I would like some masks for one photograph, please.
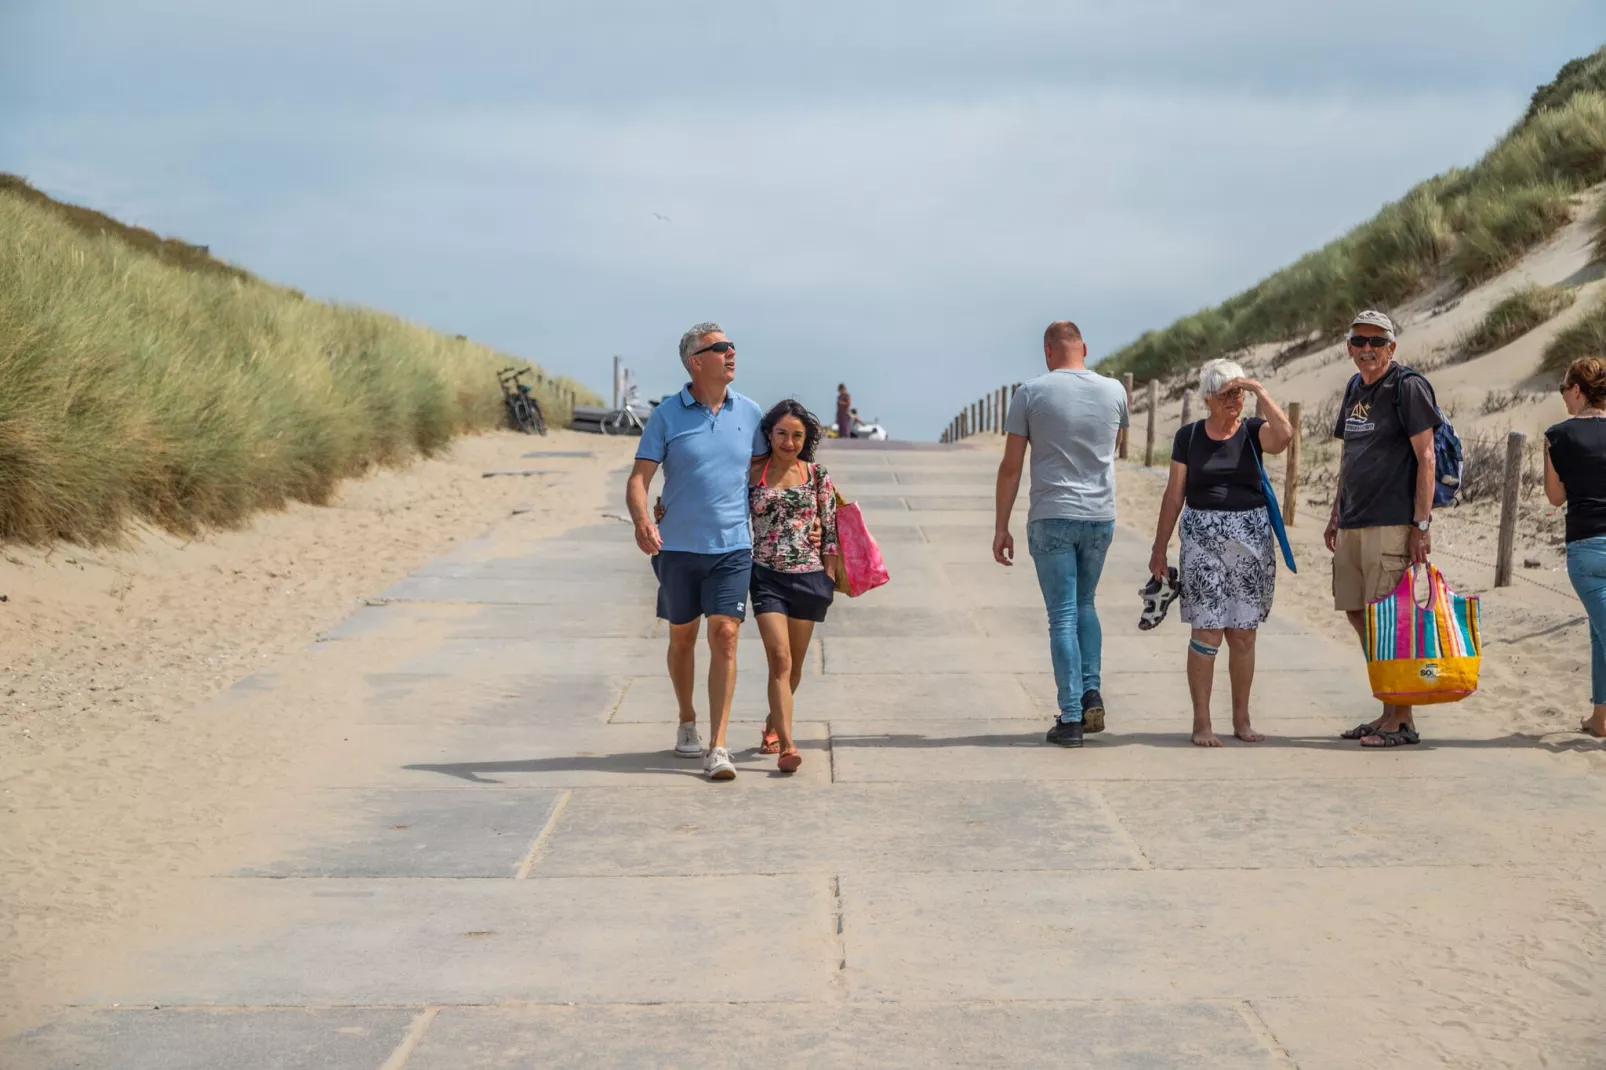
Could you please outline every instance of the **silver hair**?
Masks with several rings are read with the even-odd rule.
[[[679,353],[682,364],[689,372],[690,368],[689,360],[699,341],[704,337],[713,333],[724,333],[721,325],[715,322],[701,322],[688,329],[682,336],[679,343]]]
[[[1215,359],[1206,363],[1200,371],[1200,392],[1202,396],[1207,397],[1217,394],[1232,380],[1245,377],[1244,369],[1236,362],[1225,359]]]

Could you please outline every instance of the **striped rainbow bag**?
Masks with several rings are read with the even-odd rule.
[[[1364,647],[1374,696],[1385,704],[1420,705],[1460,701],[1477,689],[1481,655],[1479,598],[1460,596],[1448,587],[1439,569],[1427,564],[1429,598],[1426,605],[1418,605],[1415,594],[1417,567],[1413,565],[1390,594],[1366,606]]]

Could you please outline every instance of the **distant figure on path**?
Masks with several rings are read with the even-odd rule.
[[[1200,389],[1208,413],[1205,419],[1182,426],[1174,437],[1168,486],[1163,497],[1149,569],[1161,581],[1168,575],[1167,547],[1181,516],[1180,571],[1182,620],[1193,627],[1185,664],[1193,710],[1192,743],[1208,748],[1223,745],[1213,731],[1210,711],[1215,660],[1224,638],[1229,650],[1233,735],[1253,744],[1265,738],[1252,728],[1249,705],[1258,625],[1268,618],[1274,597],[1277,551],[1257,455],[1281,453],[1293,439],[1292,424],[1259,382],[1246,378],[1240,365],[1228,360],[1212,360],[1201,370]],[[1256,395],[1262,417],[1243,419],[1245,392]]]
[[[1369,310],[1360,312],[1352,322],[1346,348],[1358,372],[1345,393],[1332,435],[1343,442],[1337,494],[1325,533],[1325,544],[1333,555],[1333,587],[1336,610],[1343,611],[1364,643],[1366,605],[1389,594],[1413,564],[1426,564],[1431,546],[1429,531],[1436,476],[1434,433],[1443,421],[1426,378],[1392,362],[1397,348],[1394,324],[1385,313]],[[1382,716],[1340,734],[1367,747],[1390,747],[1419,743],[1411,707],[1384,704]]]
[[[627,504],[640,550],[651,556],[659,584],[656,615],[669,623],[668,669],[678,704],[680,722],[674,752],[688,758],[704,756],[693,703],[696,644],[701,617],[707,616],[710,659],[708,680],[711,737],[704,767],[711,780],[733,780],[736,772],[725,742],[735,678],[738,629],[745,616],[753,560],[747,486],[751,460],[767,451],[760,425],[763,414],[755,402],[729,388],[735,374],[735,348],[718,324],[709,322],[694,326],[680,339],[679,356],[691,379],[677,397],[657,406],[646,425],[627,486]],[[648,509],[648,487],[660,464],[664,470],[664,518],[661,532]]]
[[[815,463],[815,449],[822,434],[818,419],[794,399],[775,404],[761,424],[770,452],[766,458],[752,461],[749,491],[753,533],[751,605],[767,655],[769,713],[759,751],[778,755],[778,770],[794,773],[803,761],[792,736],[793,702],[815,625],[823,621],[832,602],[838,558],[835,488],[824,467]]]
[[[1574,361],[1563,377],[1561,392],[1570,418],[1546,430],[1545,493],[1553,506],[1567,505],[1565,534],[1568,574],[1587,612],[1591,642],[1592,716],[1580,722],[1581,730],[1595,737],[1606,737],[1606,358],[1592,356]]]
[[[1114,461],[1117,434],[1129,424],[1127,400],[1123,384],[1086,369],[1087,348],[1075,323],[1057,320],[1044,331],[1044,352],[1048,373],[1023,385],[1014,395],[1007,414],[1005,452],[997,474],[994,558],[1003,565],[1013,565],[1014,545],[1008,522],[1017,496],[1028,442],[1031,448],[1030,499],[1027,539],[1048,613],[1050,646],[1059,714],[1046,742],[1069,747],[1081,747],[1084,731],[1103,731],[1105,708],[1100,692],[1102,633],[1093,599],[1113,534],[1116,510]]]
[[[852,409],[851,396],[844,384],[839,383],[836,404],[836,425],[839,438],[846,439],[851,437],[852,429],[851,417]]]

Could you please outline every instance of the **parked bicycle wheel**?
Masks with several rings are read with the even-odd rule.
[[[531,417],[531,432],[544,436],[547,434],[547,424],[542,410],[538,400],[528,396],[527,401],[529,405]]]
[[[628,409],[621,409],[610,413],[600,421],[599,425],[603,433],[610,435],[637,434],[641,433],[642,428],[640,423]]]
[[[528,434],[533,432],[534,426],[529,400],[521,395],[516,395],[509,399],[508,405],[512,429]]]

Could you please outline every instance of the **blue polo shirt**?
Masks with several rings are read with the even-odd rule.
[[[748,492],[749,467],[753,457],[769,451],[760,428],[763,413],[755,402],[731,389],[716,414],[696,400],[686,386],[675,399],[663,401],[653,412],[645,428],[635,457],[661,464],[664,478],[663,501],[666,512],[660,527],[664,550],[717,555],[751,547]]]

